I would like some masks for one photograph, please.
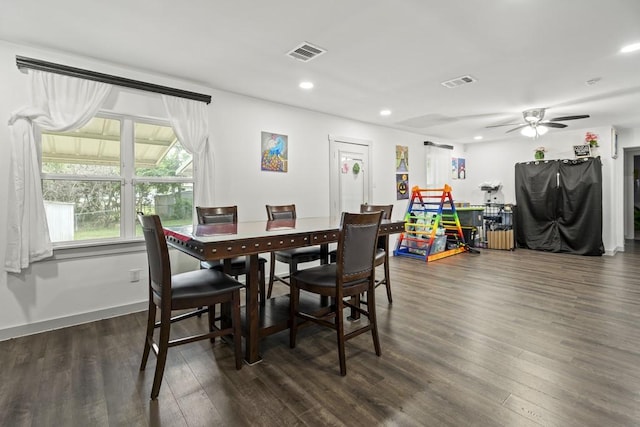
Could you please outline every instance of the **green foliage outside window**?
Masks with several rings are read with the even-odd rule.
[[[122,229],[127,234],[142,235],[125,225],[135,223],[135,212],[159,214],[166,225],[182,225],[192,223],[193,201],[193,184],[191,170],[191,156],[181,145],[170,127],[133,121],[134,133],[120,136],[121,120],[96,117],[81,129],[67,132],[42,134],[42,151],[43,195],[51,237],[54,242],[61,241],[129,237],[122,235]],[[123,206],[132,206],[131,212],[122,212]],[[127,203],[123,203],[123,197],[134,197]]]

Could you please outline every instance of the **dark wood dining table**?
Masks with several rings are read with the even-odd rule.
[[[340,218],[316,217],[290,220],[256,221],[231,224],[211,224],[188,226],[164,227],[164,233],[170,246],[201,261],[226,260],[238,256],[246,256],[249,267],[249,273],[246,279],[246,300],[243,309],[243,333],[245,337],[245,360],[249,365],[261,361],[260,340],[264,337],[288,328],[288,295],[269,299],[262,306],[259,301],[258,254],[281,250],[321,244],[323,255],[322,262],[326,263],[328,256],[328,244],[338,240]],[[404,220],[383,220],[379,232],[382,236],[404,231]],[[303,304],[316,304],[320,309],[320,302],[309,299]],[[227,260],[226,269],[230,268]]]

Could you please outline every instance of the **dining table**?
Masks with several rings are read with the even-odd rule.
[[[245,339],[245,361],[250,365],[261,361],[260,344],[261,338],[289,328],[289,295],[276,296],[266,301],[259,302],[258,254],[315,245],[321,245],[322,263],[328,262],[328,245],[338,241],[340,226],[340,218],[326,217],[308,217],[310,218],[283,219],[216,224],[206,224],[163,227],[168,245],[201,261],[223,260],[227,273],[230,268],[229,259],[239,256],[247,256],[248,273],[245,282],[246,290],[245,303],[242,309],[242,328]],[[379,230],[380,236],[403,232],[405,220],[382,220]],[[317,305],[319,311],[324,303],[309,296],[301,299],[301,305]]]

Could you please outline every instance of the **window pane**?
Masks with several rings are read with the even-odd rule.
[[[51,240],[54,242],[95,239],[120,237],[120,218],[121,186],[120,181],[78,181],[56,180],[43,180],[43,195]]]
[[[121,157],[120,148],[120,120],[115,120],[95,117],[82,128],[66,132],[42,132],[42,172],[53,174],[67,174],[91,176],[107,176],[112,175],[117,176],[120,172]]]
[[[156,214],[160,216],[163,225],[192,225],[193,195],[193,183],[139,183],[135,185],[136,208],[136,212],[142,212],[145,214]],[[138,225],[136,229],[136,236],[143,235]]]
[[[135,174],[138,176],[169,177],[173,176],[188,177],[192,177],[192,157],[182,146],[175,135],[171,127],[144,123],[135,123]]]

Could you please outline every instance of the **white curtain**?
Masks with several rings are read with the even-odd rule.
[[[212,206],[214,201],[213,171],[214,166],[210,151],[208,140],[209,134],[207,105],[203,102],[170,96],[162,95],[163,102],[167,111],[171,125],[178,139],[182,145],[193,157],[195,187],[194,192],[194,206]]]
[[[87,123],[97,112],[112,89],[112,85],[35,70],[29,70],[31,95],[31,104],[13,113],[9,120],[9,128],[11,151],[9,193],[7,202],[8,208],[7,235],[5,263],[6,272],[18,273],[31,263],[52,256],[52,246],[49,236],[42,193],[38,152],[34,136],[34,124],[51,131],[65,131],[81,127]]]
[[[450,148],[440,147],[432,145],[425,146],[426,176],[425,182],[426,184],[426,188],[443,188],[446,183],[451,183],[452,150]]]

